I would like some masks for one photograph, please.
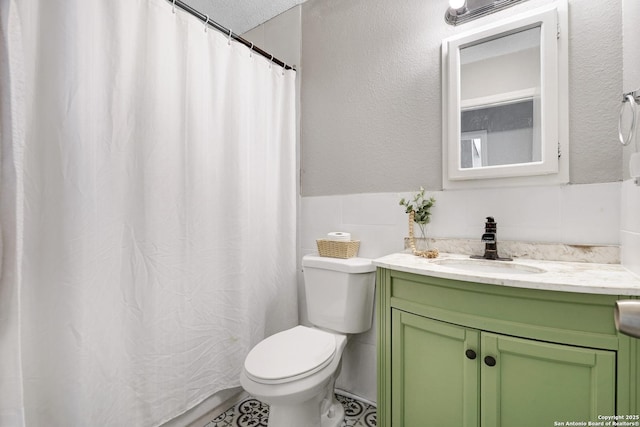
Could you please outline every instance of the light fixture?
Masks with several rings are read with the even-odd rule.
[[[467,11],[467,0],[449,0],[449,7],[446,12],[445,17],[445,21],[451,25],[456,25],[459,16],[464,15]]]
[[[466,9],[466,0],[450,0],[449,3],[449,8],[457,12],[459,11],[461,12],[465,7]]]
[[[449,6],[445,14],[445,21],[451,25],[458,25],[498,11],[527,0],[449,0]]]

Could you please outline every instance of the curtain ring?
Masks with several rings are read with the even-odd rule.
[[[272,54],[271,56],[269,66],[270,70],[272,68],[274,56]]]
[[[283,62],[283,64],[281,74],[284,76],[285,75],[285,71],[287,66],[286,63]]]
[[[172,3],[173,4],[172,13],[176,14],[174,13],[176,13],[175,5],[175,1],[177,0],[173,0]]]
[[[204,31],[207,32],[207,30],[209,19],[209,15],[204,15],[206,16],[206,20],[204,26]]]
[[[232,31],[233,30],[229,29],[228,41],[228,45],[231,45],[232,39]]]
[[[250,58],[252,58],[254,44],[252,41],[250,48]]]
[[[636,131],[637,119],[637,106],[634,95],[633,93],[629,93],[624,96],[622,104],[619,115],[618,130],[618,134],[620,143],[624,146],[626,146],[630,144]],[[631,127],[628,134],[626,138],[624,136],[621,128],[622,126],[622,120],[625,104],[628,102],[631,107],[632,119]]]

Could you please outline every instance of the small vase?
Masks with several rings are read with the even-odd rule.
[[[422,223],[414,222],[414,230],[416,225],[419,230],[420,230],[420,236],[415,236],[424,239],[428,238],[427,237],[427,225],[426,223]]]
[[[428,251],[432,249],[430,240],[427,236],[428,234],[427,223],[414,223],[415,236],[415,244],[417,249],[423,251]]]

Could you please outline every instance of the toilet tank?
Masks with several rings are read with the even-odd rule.
[[[305,255],[302,261],[309,320],[313,325],[338,332],[351,334],[364,332],[371,328],[373,315],[375,287],[375,268],[370,259],[362,258],[353,258],[345,259],[322,257],[315,255]]]

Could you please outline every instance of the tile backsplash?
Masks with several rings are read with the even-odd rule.
[[[432,210],[432,220],[428,227],[428,236],[435,238],[479,239],[484,229],[485,216],[493,216],[498,224],[498,240],[531,242],[560,243],[575,245],[620,245],[620,232],[621,182],[600,184],[463,190],[430,192],[437,200]],[[316,251],[315,239],[324,237],[329,231],[346,231],[361,242],[359,256],[374,258],[404,249],[404,237],[408,235],[407,215],[398,203],[401,197],[411,197],[413,193],[375,193],[367,194],[303,197],[301,203],[301,249],[304,254]]]
[[[595,245],[528,242],[501,240],[498,244],[498,253],[500,257],[522,258],[539,260],[609,264],[621,264],[620,247],[616,245]],[[416,249],[421,250],[429,248],[436,248],[441,252],[468,255],[484,255],[485,244],[476,239],[424,239],[420,238],[415,240]],[[409,238],[405,238],[405,250],[410,248]]]

